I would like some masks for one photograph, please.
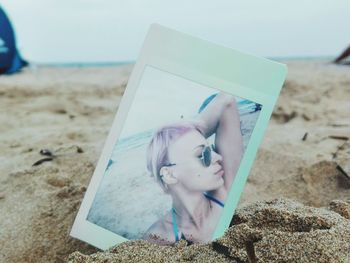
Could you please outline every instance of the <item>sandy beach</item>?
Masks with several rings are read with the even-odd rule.
[[[94,262],[93,258],[106,258],[127,253],[129,248],[140,248],[140,252],[154,249],[143,243],[124,244],[105,254],[85,256],[99,251],[95,248],[68,236],[71,227],[97,162],[126,86],[133,65],[115,67],[75,68],[49,67],[26,68],[19,74],[11,76],[0,76],[0,118],[1,122],[0,159],[0,262],[67,262],[69,255],[76,251],[70,258],[71,262]],[[322,240],[318,252],[330,255],[327,262],[338,262],[346,256],[344,251],[349,250],[350,236],[350,204],[350,179],[350,67],[333,65],[323,61],[288,61],[288,76],[278,101],[240,201],[239,212],[232,227],[225,237],[218,241],[222,245],[231,245],[231,256],[246,263],[249,255],[241,244],[233,241],[238,238],[259,237],[254,239],[257,259],[278,262],[278,254],[287,255],[279,243],[298,239],[305,243],[314,240]],[[185,253],[196,255],[202,250],[226,263],[227,257],[216,254],[205,244]],[[339,257],[332,256],[331,244],[338,245]],[[290,253],[288,257],[294,263],[300,255]],[[164,249],[164,255],[174,255],[174,251]],[[273,223],[265,221],[268,216],[273,218]],[[291,251],[301,249],[296,246],[290,246]],[[50,158],[48,152],[55,154],[56,158]],[[260,225],[254,221],[262,219]],[[310,252],[310,258],[317,257]],[[309,251],[317,251],[311,247]]]

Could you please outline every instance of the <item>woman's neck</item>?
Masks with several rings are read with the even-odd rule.
[[[182,191],[177,189],[177,191],[173,191],[172,196],[173,203],[173,207],[175,210],[176,215],[178,224],[184,227],[190,226],[194,226],[198,229],[201,228],[203,221],[208,215],[210,211],[211,207],[210,201],[206,198],[202,192],[189,192],[184,189]]]

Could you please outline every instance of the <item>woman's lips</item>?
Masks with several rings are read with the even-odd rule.
[[[223,168],[222,168],[216,172],[215,173],[216,175],[221,176],[225,173],[224,172]]]

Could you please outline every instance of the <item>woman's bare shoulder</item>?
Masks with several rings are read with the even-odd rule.
[[[172,232],[171,224],[169,224],[167,215],[166,215],[151,225],[144,235],[143,239],[144,239],[150,242],[162,245],[170,245],[174,243],[175,242],[175,238],[173,233]]]

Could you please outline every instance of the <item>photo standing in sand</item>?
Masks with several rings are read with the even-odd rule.
[[[130,240],[143,238],[159,244],[171,244],[181,239],[185,239],[191,242],[207,242],[211,240],[222,213],[226,199],[232,185],[245,149],[250,139],[262,106],[256,103],[186,79],[152,67],[146,67],[119,136],[109,157],[109,161],[100,182],[87,216],[88,221],[111,232]]]

